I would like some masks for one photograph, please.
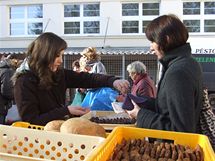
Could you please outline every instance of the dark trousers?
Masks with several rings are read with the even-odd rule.
[[[0,124],[5,124],[5,120],[6,116],[4,115],[0,115]]]
[[[8,111],[8,107],[7,106],[3,106],[5,107],[0,108],[0,124],[5,124],[6,122],[5,121]]]

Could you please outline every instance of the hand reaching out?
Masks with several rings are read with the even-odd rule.
[[[115,80],[113,83],[114,88],[115,88],[121,92],[123,94],[127,94],[129,90],[130,84],[127,80]]]
[[[70,114],[74,115],[81,116],[89,112],[91,110],[88,108],[84,108],[80,106],[70,106],[72,105],[68,106],[68,107]]]

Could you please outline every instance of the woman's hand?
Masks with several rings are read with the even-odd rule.
[[[129,111],[130,110],[126,110],[126,111],[129,115],[131,118],[137,118],[137,115],[140,109],[140,107],[132,100],[131,99],[133,106],[134,104],[134,109]]]
[[[81,116],[89,112],[91,110],[88,108],[84,108],[80,106],[70,106],[72,105],[68,106],[68,111],[69,109],[70,114],[74,115]]]
[[[115,88],[121,92],[123,94],[127,94],[129,90],[130,84],[127,80],[115,80],[113,83],[114,88]]]
[[[121,95],[123,94],[116,96],[116,101],[119,102],[124,102],[125,100],[126,95]]]

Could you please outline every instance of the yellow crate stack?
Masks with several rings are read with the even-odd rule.
[[[146,129],[129,127],[116,127],[103,143],[89,156],[88,160],[91,161],[106,161],[110,157],[113,152],[114,149],[117,144],[121,143],[121,142],[123,138],[128,139],[140,139],[148,137],[153,138],[162,139],[173,140],[174,144],[178,144],[190,146],[191,148],[195,148],[198,143],[202,148],[204,153],[204,161],[215,161],[215,155],[207,137],[207,136],[203,135],[187,133],[173,132],[157,130]]]
[[[19,127],[27,128],[40,130],[44,130],[44,126],[42,126],[31,124],[27,122],[23,122],[19,121],[18,122],[14,122],[12,125],[12,126]]]
[[[64,134],[56,132],[47,131],[41,130],[36,130],[35,126],[38,127],[40,126],[33,125],[29,128],[28,124],[22,123],[20,127],[0,125],[0,160],[7,161],[20,161],[53,160],[62,161],[79,160],[79,161],[83,160],[87,160],[89,154],[94,151],[99,144],[104,141],[104,138],[91,136],[70,134]]]

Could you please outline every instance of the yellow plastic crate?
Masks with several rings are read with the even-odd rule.
[[[14,122],[11,126],[19,127],[32,129],[43,130],[44,130],[44,126],[42,126],[31,124],[27,122],[17,121],[19,122]],[[104,137],[106,137],[111,133],[107,132],[106,132],[106,136]]]
[[[64,134],[55,132],[40,130],[34,130],[30,129],[11,126],[0,125],[0,160],[9,161],[17,161],[46,160],[69,161],[73,161],[77,160],[79,161],[84,160],[89,161],[88,157],[92,151],[94,151],[99,144],[105,140],[104,138],[91,136],[70,134]]]
[[[99,146],[89,157],[88,159],[92,161],[106,161],[111,155],[116,145],[121,142],[123,138],[128,139],[138,139],[147,137],[160,139],[164,139],[173,140],[175,145],[176,144],[187,145],[194,149],[197,144],[198,144],[203,148],[204,156],[204,161],[215,161],[215,155],[207,137],[207,136],[203,135],[187,133],[171,132],[167,131],[155,130],[139,128],[129,127],[116,127],[110,134],[105,141],[101,144]]]
[[[27,128],[40,130],[44,130],[44,126],[42,126],[31,124],[27,122],[23,122],[19,121],[18,122],[14,122],[12,125],[12,126],[19,127]]]

